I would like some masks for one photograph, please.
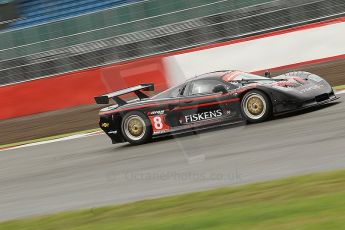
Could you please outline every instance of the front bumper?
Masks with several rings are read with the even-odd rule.
[[[331,93],[327,94],[321,94],[314,97],[314,98],[302,101],[294,101],[296,102],[291,101],[282,105],[277,106],[276,110],[275,115],[279,115],[291,112],[293,112],[309,108],[326,104],[336,100],[340,98],[336,96],[333,91]]]

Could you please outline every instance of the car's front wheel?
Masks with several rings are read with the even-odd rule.
[[[243,97],[241,101],[241,110],[242,114],[247,121],[251,123],[256,123],[261,122],[266,120],[270,117],[271,113],[271,104],[269,98],[262,92],[257,90],[253,90],[248,92],[247,92]]]
[[[152,137],[152,129],[151,124],[149,120],[143,113],[137,112],[130,112],[124,116],[122,120],[122,125],[121,123],[123,137],[130,143],[133,144],[142,144],[148,142]]]

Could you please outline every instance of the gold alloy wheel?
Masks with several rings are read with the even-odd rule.
[[[258,97],[254,96],[250,98],[249,98],[247,102],[247,108],[250,113],[254,115],[258,115],[261,114],[264,109],[264,104],[262,100]]]
[[[258,120],[262,118],[266,113],[267,107],[265,98],[261,95],[257,93],[254,92],[247,95],[243,98],[243,102],[242,107],[244,112],[247,117],[253,120]]]
[[[135,118],[131,119],[128,123],[128,129],[131,135],[136,136],[140,136],[142,134],[143,130],[143,125],[139,119]]]
[[[125,120],[123,129],[127,137],[131,139],[132,140],[139,140],[145,135],[146,129],[145,123],[143,119],[139,116],[135,115],[131,115],[133,116],[130,116]]]

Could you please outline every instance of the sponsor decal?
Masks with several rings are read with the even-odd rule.
[[[207,120],[212,118],[216,118],[222,116],[223,114],[222,110],[220,109],[217,110],[204,112],[190,115],[185,116],[185,123],[196,122],[196,121]]]
[[[165,132],[169,130],[170,128],[165,122],[165,115],[155,115],[153,116],[149,116],[150,121],[152,125],[153,133],[156,134]],[[164,110],[163,111],[164,113]]]
[[[320,77],[314,74],[310,75],[307,77],[311,80],[318,82],[318,83],[323,81],[324,80]]]
[[[237,95],[244,92],[249,91],[247,90],[255,88],[259,85],[256,83],[250,83],[252,84],[248,84],[238,89],[237,89],[230,94]]]
[[[306,81],[300,77],[296,76],[297,77],[292,77],[288,79],[291,80],[292,80],[302,84],[304,84]]]
[[[226,74],[223,76],[223,80],[227,82],[233,81],[236,77],[242,74],[244,72],[238,71],[233,71],[231,72],[230,72]]]
[[[107,128],[111,125],[108,123],[103,123],[102,122],[101,127],[106,128]]]
[[[302,89],[301,90],[300,92],[303,93],[309,92],[314,90],[321,89],[321,86],[319,85],[316,85]]]
[[[154,111],[148,112],[148,115],[160,115],[164,114],[165,110],[156,110],[158,111]]]
[[[288,91],[293,91],[294,89],[290,87],[284,87],[276,86],[272,85],[273,88],[276,88],[280,90],[281,91],[285,91],[290,92]]]
[[[286,87],[296,87],[297,85],[295,80],[295,82],[287,81],[280,81],[278,82],[272,83],[273,86]]]
[[[108,132],[108,134],[117,134],[117,131],[115,130],[113,131]]]

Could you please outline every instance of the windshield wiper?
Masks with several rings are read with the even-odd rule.
[[[246,82],[261,81],[288,81],[288,79],[275,79],[270,78],[266,79],[250,79],[234,80],[230,82],[240,82],[238,83]]]

